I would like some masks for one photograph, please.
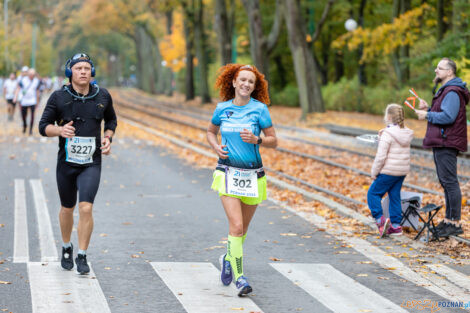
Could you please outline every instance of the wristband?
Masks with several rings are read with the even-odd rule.
[[[257,143],[259,146],[262,142],[262,138],[260,137],[258,137]]]
[[[106,136],[103,138],[109,138],[107,139],[111,142],[109,143],[112,143],[112,137],[110,136]]]

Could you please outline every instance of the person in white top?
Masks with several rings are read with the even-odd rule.
[[[9,78],[4,81],[3,88],[3,94],[7,103],[8,108],[8,120],[11,121],[13,120],[14,111],[16,103],[13,101],[15,93],[17,86],[17,81],[14,73],[10,73]]]
[[[23,121],[23,133],[25,133],[27,128],[26,118],[28,109],[31,110],[30,128],[29,133],[31,136],[34,122],[34,115],[36,106],[39,102],[40,90],[39,92],[40,82],[36,75],[36,71],[32,68],[28,70],[28,75],[22,78],[18,84],[15,95],[14,102],[17,99],[19,94],[23,95],[20,102],[21,106],[21,110]]]

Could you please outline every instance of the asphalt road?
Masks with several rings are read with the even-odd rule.
[[[212,171],[193,167],[168,153],[164,148],[128,139],[114,141],[112,155],[104,158],[100,189],[94,205],[95,227],[88,253],[93,272],[85,277],[61,270],[57,262],[44,261],[47,256],[42,244],[52,240],[60,254],[61,240],[58,221],[59,201],[55,178],[57,139],[42,140],[38,137],[10,137],[0,141],[0,311],[19,313],[40,312],[140,312],[190,313],[197,312],[265,312],[274,313],[297,312],[431,312],[430,307],[420,311],[417,306],[404,308],[403,303],[414,300],[451,301],[440,293],[405,279],[355,248],[289,211],[269,201],[264,202],[256,212],[245,243],[245,273],[254,289],[250,297],[239,299],[233,287],[223,287],[218,281],[219,270],[218,257],[224,253],[228,226],[218,195],[210,190]],[[20,187],[24,184],[29,259],[15,263],[15,249],[25,242],[15,242],[15,232],[24,234],[26,229],[19,227],[15,230],[15,210],[21,202]],[[41,186],[49,217],[38,209],[38,191],[31,188],[38,179]],[[40,231],[45,224],[39,221],[50,220],[52,238]],[[454,268],[468,280],[468,267]],[[439,312],[463,312],[459,309],[440,308]],[[77,246],[76,230],[71,240]],[[464,287],[455,290],[469,293]],[[436,283],[437,288],[446,288]]]

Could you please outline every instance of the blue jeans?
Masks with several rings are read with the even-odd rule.
[[[400,192],[405,176],[394,176],[383,174],[379,174],[368,190],[367,197],[367,202],[372,214],[375,219],[379,219],[383,214],[381,200],[388,191],[389,201],[389,209],[390,219],[392,223],[400,224],[402,218],[401,197]]]

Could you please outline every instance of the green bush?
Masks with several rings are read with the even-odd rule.
[[[271,103],[274,105],[279,105],[293,107],[299,107],[300,103],[298,89],[295,85],[290,84],[280,91],[271,90]]]
[[[409,92],[410,87],[405,87],[398,89],[392,86],[384,84],[380,84],[375,86],[368,86],[360,87],[357,78],[350,80],[344,78],[336,83],[331,83],[321,88],[326,110],[341,111],[347,111],[362,112],[381,115],[383,114],[387,105],[391,103],[396,103],[404,106],[406,117],[417,117],[413,111],[403,104],[407,97],[412,96]],[[420,96],[425,93],[422,91],[416,90]],[[419,104],[419,100],[416,100],[416,108]],[[431,99],[427,99],[429,104]]]

